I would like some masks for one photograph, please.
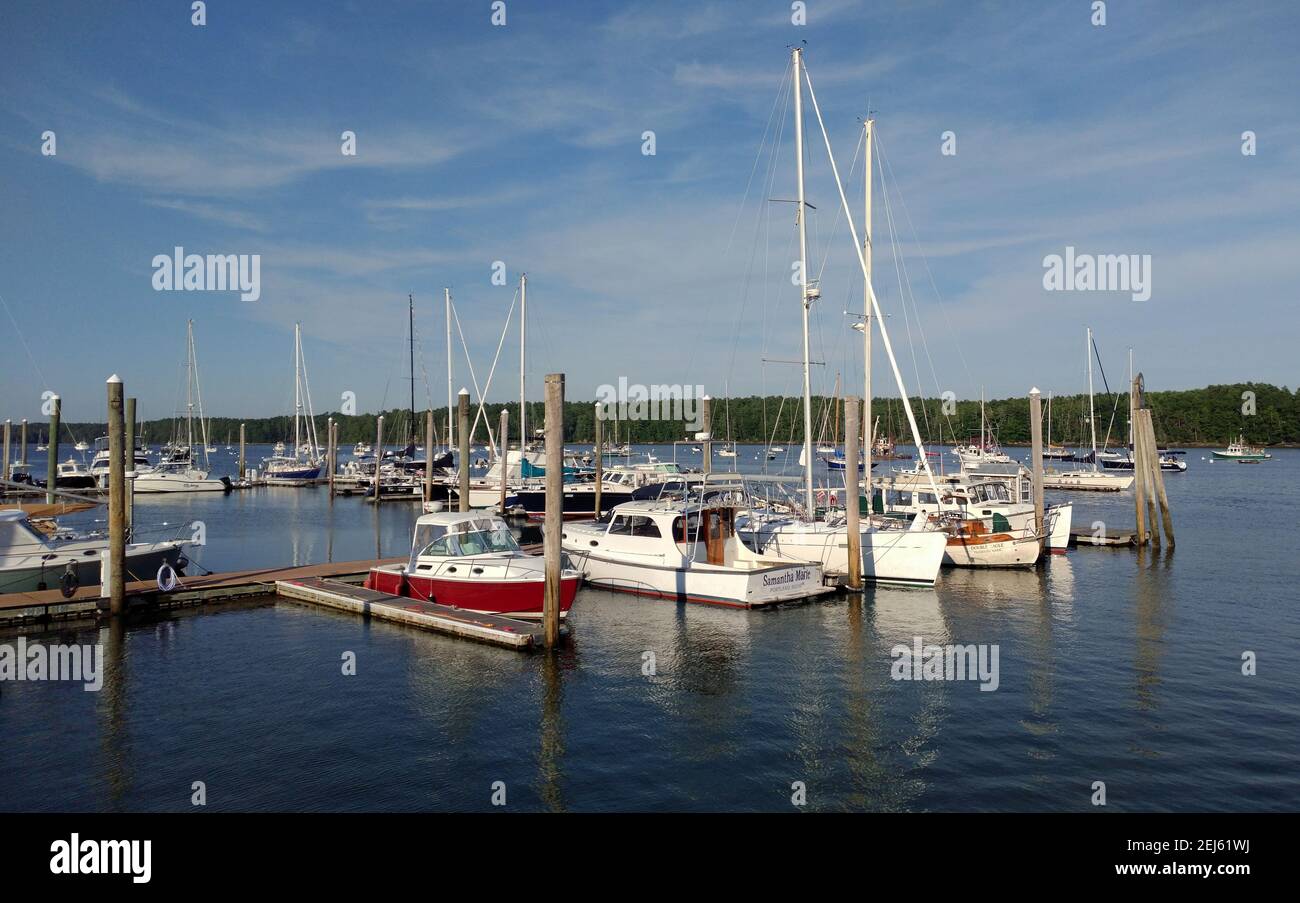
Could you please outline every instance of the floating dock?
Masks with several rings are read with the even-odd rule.
[[[1097,534],[1084,530],[1071,530],[1069,544],[1072,548],[1083,545],[1111,547],[1136,547],[1136,530],[1131,530],[1112,532],[1108,531],[1102,534]]]
[[[128,610],[184,607],[275,594],[278,580],[324,577],[360,583],[373,565],[404,563],[407,559],[403,557],[369,561],[348,561],[298,567],[264,569],[181,577],[173,592],[162,592],[154,581],[137,581],[125,583]],[[84,585],[67,598],[58,589],[0,595],[0,625],[10,625],[90,618],[107,609],[108,600],[101,597],[100,585]]]
[[[420,628],[518,649],[542,648],[545,638],[541,625],[495,615],[481,614],[441,604],[389,594],[326,578],[311,577],[276,581],[276,593],[283,597]]]

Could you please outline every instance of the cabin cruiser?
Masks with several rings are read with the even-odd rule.
[[[229,492],[233,488],[228,476],[210,480],[208,471],[194,466],[187,460],[163,461],[143,471],[139,471],[132,481],[134,492],[141,493],[198,492],[207,491]]]
[[[543,613],[545,566],[543,557],[525,554],[502,518],[480,512],[423,514],[416,523],[409,560],[406,564],[372,567],[365,583],[366,588],[487,614],[496,614],[515,618],[540,619]],[[570,566],[561,568],[561,618],[572,606],[582,574]]]
[[[937,475],[933,478],[941,496],[938,500],[925,475],[917,469],[901,471],[873,480],[872,514],[890,517],[913,517],[921,512],[929,516],[954,512],[964,519],[984,519],[989,531],[1021,535],[1034,532],[1034,508],[1032,475],[1024,466],[1017,463],[984,462],[972,465],[959,474]],[[1068,549],[1072,523],[1073,503],[1044,504],[1044,527],[1047,534],[1046,549],[1055,554],[1064,554]]]
[[[910,473],[879,479],[873,488],[872,509],[876,516],[907,519],[925,514],[948,535],[944,564],[968,567],[994,567],[1031,566],[1038,561],[1042,548],[1035,530],[1035,512],[1033,503],[1014,500],[1006,483],[993,480],[984,481],[951,475],[935,478],[940,495],[937,500],[928,481]],[[1063,553],[1068,546],[1070,505],[1045,508],[1044,528],[1049,537],[1053,537]]]
[[[820,595],[833,590],[824,584],[822,566],[815,562],[786,560],[752,551],[737,533],[738,510],[735,500],[720,496],[707,501],[684,499],[627,502],[616,507],[604,521],[565,523],[562,542],[590,585],[614,591],[659,598],[737,608],[753,608]]]
[[[108,484],[108,476],[110,468],[110,457],[107,437],[99,437],[95,443],[95,453],[89,468],[89,472],[101,488],[106,488]],[[147,470],[152,467],[147,449],[137,444],[133,457],[133,468],[137,473]]]
[[[62,489],[86,489],[95,487],[96,481],[84,464],[70,455],[66,462],[57,463],[55,487]],[[45,487],[47,481],[38,481],[36,485]]]
[[[34,520],[20,508],[0,509],[0,593],[31,592],[52,588],[61,584],[73,587],[100,582],[101,553],[109,547],[107,534],[83,534],[62,528],[52,521]],[[153,579],[164,564],[171,566],[177,573],[182,572],[186,562],[183,552],[186,543],[178,541],[127,543],[126,548],[126,577],[127,581]]]
[[[578,478],[563,484],[563,511],[565,519],[589,519],[603,516],[619,505],[630,501],[657,498],[665,493],[682,492],[703,479],[702,475],[685,471],[676,463],[652,461],[644,463],[609,468],[602,471],[601,492],[601,512],[594,511],[596,483],[593,475],[578,474]],[[525,510],[531,519],[544,518],[546,508],[545,485],[531,484],[520,488],[514,493],[517,505]]]

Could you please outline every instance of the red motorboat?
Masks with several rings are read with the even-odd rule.
[[[478,612],[525,619],[542,617],[545,578],[543,557],[525,554],[502,519],[482,512],[442,512],[421,516],[416,523],[410,558],[406,564],[371,568],[365,584],[366,588]],[[561,617],[566,615],[574,600],[582,574],[566,567],[561,571]]]

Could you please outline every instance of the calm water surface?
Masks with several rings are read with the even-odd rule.
[[[1037,572],[945,571],[936,590],[872,589],[862,595],[747,614],[583,590],[571,614],[574,642],[558,656],[524,655],[271,599],[188,611],[130,626],[63,630],[41,639],[104,644],[107,677],[99,694],[68,683],[0,685],[0,810],[187,810],[194,781],[206,783],[209,810],[489,810],[492,782],[505,781],[509,808],[585,810],[790,810],[791,783],[805,782],[808,810],[1091,810],[1091,784],[1105,781],[1109,810],[1295,810],[1300,807],[1300,681],[1293,664],[1300,641],[1294,532],[1300,503],[1300,452],[1283,450],[1262,466],[1208,462],[1209,451],[1190,450],[1188,473],[1166,475],[1179,543],[1173,555],[1090,548],[1055,557]],[[326,491],[265,488],[220,496],[140,499],[140,523],[205,524],[208,544],[195,559],[213,571],[405,554],[416,506],[328,498]],[[892,681],[890,649],[920,636],[925,643],[999,644],[1000,687],[982,693],[977,683]],[[1107,497],[1075,493],[1075,525],[1133,526],[1132,494]],[[1258,676],[1242,676],[1241,656],[1247,649],[1258,655]],[[340,673],[345,651],[357,654],[357,676]],[[657,675],[641,673],[646,652],[656,654]],[[753,450],[741,447],[740,467],[757,468]],[[234,459],[219,453],[217,472],[228,472]]]

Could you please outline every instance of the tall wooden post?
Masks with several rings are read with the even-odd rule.
[[[859,447],[858,442],[859,416],[859,402],[857,397],[849,396],[844,399],[846,440],[845,447],[845,507],[847,522],[848,560],[848,587],[855,590],[862,589],[862,541],[859,523],[860,492],[858,474]],[[867,482],[870,487],[870,477],[868,473]]]
[[[1153,488],[1152,496],[1157,503],[1163,527],[1165,539],[1171,547],[1175,544],[1171,513],[1160,467],[1158,448],[1150,409],[1143,408],[1140,412],[1143,433],[1149,450],[1151,483]],[[1152,528],[1154,532],[1155,526],[1153,517]]]
[[[26,465],[28,462],[27,452],[28,446],[28,422],[25,417],[21,422],[20,435],[20,446],[19,463]]]
[[[55,504],[55,498],[54,491],[57,487],[57,470],[59,450],[59,430],[61,414],[61,398],[57,395],[52,395],[49,400],[51,408],[47,454],[47,504]]]
[[[338,448],[338,422],[331,417],[328,422],[327,429],[327,460],[326,465],[330,499],[333,500],[337,466]]]
[[[246,424],[241,422],[239,436],[238,478],[242,481],[246,478]]]
[[[459,444],[460,465],[458,472],[458,481],[459,511],[467,513],[470,509],[470,459],[469,394],[466,388],[462,388],[457,397]]]
[[[426,504],[432,500],[433,472],[432,463],[434,447],[434,417],[432,407],[426,411],[425,448],[425,474],[423,490],[423,500]]]
[[[1136,535],[1138,546],[1144,545],[1147,540],[1146,520],[1145,473],[1142,464],[1142,455],[1137,437],[1137,412],[1142,404],[1141,395],[1141,378],[1140,374],[1133,378],[1130,389],[1130,437],[1133,447],[1130,453],[1134,464],[1135,511],[1136,521]]]
[[[564,432],[563,413],[565,376],[556,372],[545,376],[545,393],[546,505],[543,536],[545,577],[543,615],[546,648],[554,648],[558,645],[562,588],[561,577],[563,502],[563,454]]]
[[[0,463],[0,479],[7,481],[10,477],[10,450],[12,441],[11,432],[12,425],[10,419],[6,419],[4,423],[3,438],[4,445],[2,459]]]
[[[598,401],[595,405],[594,416],[595,477],[593,508],[596,520],[599,520],[602,514],[601,499],[603,480],[603,455],[602,451],[603,441],[603,404]]]
[[[707,475],[711,472],[712,442],[711,399],[707,394],[701,398],[703,430],[706,437],[702,446],[703,456],[703,473]]]
[[[125,607],[125,560],[126,538],[125,503],[124,398],[124,387],[120,378],[114,374],[107,381],[109,450],[109,509],[110,611],[113,616],[121,616]]]
[[[1044,515],[1044,483],[1043,466],[1041,392],[1035,387],[1029,392],[1031,428],[1031,467],[1034,501],[1034,519],[1035,533],[1041,550],[1045,544]]]
[[[125,459],[124,463],[126,484],[126,523],[127,541],[130,541],[133,528],[134,484],[136,473],[136,467],[134,450],[136,441],[135,433],[137,401],[135,397],[128,397],[125,402]]]
[[[1142,423],[1149,418],[1149,410],[1143,408],[1138,411],[1139,428],[1145,453],[1145,463],[1147,518],[1153,545],[1158,547],[1161,543],[1160,531],[1157,522],[1157,486],[1159,474],[1159,457],[1153,435],[1149,435]]]
[[[377,506],[381,500],[381,473],[383,454],[383,426],[384,418],[382,414],[377,417],[377,436],[374,455],[375,459],[374,475],[372,480],[373,500]]]
[[[498,436],[501,450],[499,463],[501,476],[500,481],[499,511],[504,516],[506,512],[508,465],[508,426],[509,412],[508,407],[503,405],[500,416]]]

